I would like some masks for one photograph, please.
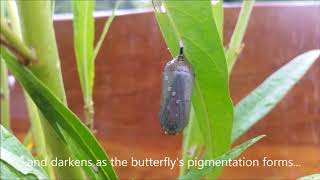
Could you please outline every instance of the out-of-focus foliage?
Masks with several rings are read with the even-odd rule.
[[[119,9],[133,9],[146,8],[150,8],[152,7],[150,1],[148,0],[141,0],[133,1],[123,0],[119,0],[121,1]],[[70,13],[72,12],[72,8],[71,3],[69,0],[56,0],[55,3],[55,14],[64,13]],[[110,10],[111,11],[115,6],[116,1],[114,0],[96,0],[95,5],[95,11],[106,11]]]
[[[123,9],[130,10],[142,8],[152,8],[152,3],[151,5],[150,0],[131,0],[133,1],[125,0],[119,0],[121,1],[119,9]],[[56,0],[55,3],[55,12],[56,14],[63,13],[71,13],[72,11],[71,2],[68,0]],[[115,5],[116,0],[96,0],[95,11],[106,11],[110,10],[111,11]],[[224,2],[228,2],[233,3],[241,2],[244,0],[224,0]],[[278,1],[276,0],[255,0],[258,1]],[[284,1],[294,1],[292,0],[281,0]]]

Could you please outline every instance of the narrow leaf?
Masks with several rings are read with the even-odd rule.
[[[14,57],[5,49],[1,47],[1,54],[11,72],[22,85],[28,93],[43,115],[57,133],[62,132],[59,137],[67,143],[73,154],[78,160],[92,161],[92,166],[88,165],[83,167],[87,174],[92,179],[97,179],[97,177],[104,179],[118,179],[111,165],[111,163],[108,157],[94,136],[90,131],[80,120],[75,114],[71,111],[37,78],[33,74],[29,69],[18,63]],[[106,166],[95,166],[99,159],[106,161]]]
[[[319,180],[320,178],[320,173],[318,174],[314,174],[302,177],[297,179],[298,180]]]
[[[34,179],[38,178],[39,179],[48,179],[48,176],[42,168],[36,164],[32,156],[28,150],[20,143],[16,137],[15,137],[9,132],[1,125],[0,126],[1,131],[0,134],[1,144],[0,151],[0,171],[1,169],[0,178],[3,179],[28,179],[32,178]]]
[[[254,144],[262,138],[265,136],[263,135],[261,135],[259,136],[249,140],[234,148],[228,152],[224,154],[218,158],[214,159],[217,161],[221,161],[225,160],[234,159],[236,158],[249,147]],[[179,178],[180,179],[198,179],[202,177],[210,174],[213,173],[221,168],[220,166],[206,166],[202,168],[204,169],[191,169],[186,175]]]
[[[213,15],[219,32],[220,38],[223,44],[223,33],[224,17],[223,0],[213,0],[212,3]]]
[[[110,15],[108,18],[108,19],[105,24],[103,30],[99,39],[94,49],[93,57],[93,61],[95,61],[97,56],[99,52],[103,42],[106,36],[115,16],[115,12],[118,8],[120,4],[120,0],[117,0],[115,5],[112,11],[111,17]]]
[[[53,17],[54,15],[55,11],[54,13],[55,9],[55,0],[51,0],[51,9],[52,13],[51,11],[52,15]]]
[[[92,86],[93,80],[94,64],[92,59],[93,55],[94,39],[94,19],[93,15],[94,7],[94,1],[81,1],[73,0],[73,13],[74,39],[75,51],[80,78],[83,89],[85,95],[92,95]]]
[[[93,108],[92,95],[94,79],[94,62],[93,58],[94,48],[94,18],[93,14],[94,10],[94,1],[86,1],[72,0],[73,9],[73,22],[75,54],[76,54],[77,65],[84,101],[85,106],[86,120],[88,124],[92,125],[92,118]]]
[[[233,142],[248,130],[252,126],[256,123],[274,108],[288,92],[303,76],[320,55],[320,50],[313,50],[298,56],[292,60],[284,66],[278,70],[269,77],[260,85],[247,96],[243,99],[236,105],[235,112],[235,117],[233,129],[232,134],[232,142]]]
[[[238,55],[241,53],[243,46],[242,42],[245,34],[250,17],[255,1],[256,0],[244,0],[242,4],[242,7],[238,18],[237,23],[231,38],[228,48],[226,52],[226,56],[228,67],[230,73],[232,69],[234,64],[237,59]]]

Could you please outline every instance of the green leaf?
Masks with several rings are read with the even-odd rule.
[[[5,63],[1,61],[0,64],[0,95],[1,93],[0,103],[1,107],[0,108],[0,116],[1,120],[0,120],[4,127],[8,128],[10,131],[10,93],[8,83],[8,71]],[[0,14],[1,20],[5,15],[5,13],[7,9],[7,5],[5,1],[0,1]],[[1,30],[2,32],[2,27]]]
[[[0,101],[1,106],[0,110],[1,114],[0,113],[1,120],[1,124],[3,124],[6,128],[10,129],[10,92],[8,84],[8,71],[5,63],[1,61],[0,64],[0,76],[1,74],[0,81],[0,92],[1,96]]]
[[[89,129],[85,126],[75,114],[71,111],[37,78],[33,74],[30,70],[17,62],[15,58],[2,47],[1,48],[1,54],[11,72],[22,85],[28,93],[43,115],[57,133],[61,132],[60,136],[68,145],[74,156],[79,160],[91,161],[95,164],[98,160],[102,160],[106,161],[106,166],[102,166],[98,167],[94,166],[83,166],[84,170],[91,179],[118,179],[112,167],[109,159],[103,149]]]
[[[251,0],[249,1],[245,0],[244,2],[243,0],[242,6],[236,26],[232,35],[231,40],[228,46],[228,48],[226,52],[226,56],[228,67],[230,73],[238,57],[242,50],[243,46],[242,42],[245,34],[252,10],[253,6],[254,6],[255,0]]]
[[[217,27],[214,19],[210,0],[204,1],[163,1],[167,13],[156,12],[157,18],[164,37],[169,48],[172,53],[176,54],[179,47],[178,39],[181,39],[185,47],[185,54],[193,66],[196,76],[195,86],[193,94],[192,102],[201,132],[205,138],[205,142],[210,158],[218,157],[229,149],[233,117],[233,107],[229,95],[227,66],[223,48]]]
[[[314,174],[302,177],[297,179],[298,180],[319,180],[320,178],[320,173],[318,174]]]
[[[94,69],[94,62],[92,58],[93,57],[94,41],[94,18],[93,14],[94,10],[94,1],[84,1],[72,0],[73,13],[74,43],[78,69],[80,77],[81,84],[83,88],[84,94],[92,94],[93,75]],[[83,87],[89,88],[87,89]]]
[[[183,138],[182,155],[183,161],[186,162],[191,159],[193,159],[197,158],[198,153],[197,152],[201,149],[204,144],[204,139],[201,132],[200,128],[198,124],[198,120],[196,118],[193,106],[192,107],[190,111],[190,117],[188,126],[186,128],[183,133]],[[187,171],[187,167],[183,165],[180,170],[180,176],[184,175]]]
[[[183,138],[182,157],[184,162],[195,157],[195,154],[189,155],[191,150],[192,151],[194,150],[191,148],[197,148],[197,149],[204,144],[202,134],[199,127],[194,110],[193,105],[191,105],[189,123],[183,133]],[[163,36],[168,48],[170,52],[173,57],[177,55],[179,52],[179,41],[178,36],[175,31],[167,15],[168,14],[162,13],[160,12],[161,8],[161,1],[153,1],[154,8],[156,17]],[[182,168],[180,168],[180,176],[184,174],[187,170],[186,166]]]
[[[93,112],[93,108],[92,95],[94,79],[94,61],[93,57],[94,49],[94,18],[93,14],[94,10],[94,1],[86,1],[72,0],[73,18],[74,42],[77,65],[77,67],[80,79],[81,86],[84,99],[84,101],[87,119],[87,123],[91,123],[92,119],[91,112]]]
[[[115,10],[119,7],[120,3],[120,0],[117,0],[115,5],[112,11],[111,17],[110,15],[108,18],[108,19],[105,24],[103,30],[99,39],[95,47],[93,57],[93,61],[97,60],[96,59],[96,55],[97,56],[99,52],[103,42],[106,36],[115,16]]]
[[[196,154],[190,155],[190,151],[193,151],[193,147],[194,148],[198,149],[200,147],[204,144],[202,134],[199,127],[197,118],[194,109],[193,105],[191,105],[189,123],[183,133],[183,139],[182,156],[184,161],[195,158]],[[158,10],[161,8],[161,3],[159,4],[155,4],[161,2],[159,1],[155,1],[153,6],[159,6],[158,8],[154,7],[157,20],[163,36],[166,43],[170,52],[173,57],[177,55],[179,52],[179,41],[178,36],[174,30],[167,15],[168,14],[162,13]],[[180,169],[180,175],[184,175],[187,170],[186,167],[184,167]]]
[[[166,13],[162,13],[156,10],[156,7],[155,10],[155,14],[160,28],[165,41],[168,48],[172,56],[173,57],[177,56],[179,52],[179,42],[178,35],[176,35],[176,32],[172,26],[172,25]]]
[[[33,142],[32,131],[30,128],[25,136],[23,141],[23,145],[24,145],[26,149],[30,148],[29,151],[32,151],[33,148],[32,147]]]
[[[51,8],[52,18],[54,16],[55,10],[55,0],[51,0]]]
[[[223,0],[217,0],[217,2],[216,0],[212,6],[213,11],[213,15],[219,32],[220,38],[223,44],[223,33],[224,17]]]
[[[259,136],[249,140],[234,148],[228,152],[217,158],[214,160],[225,160],[234,159],[237,157],[244,151],[249,147],[265,136],[263,135],[261,135]],[[214,171],[219,171],[220,167],[221,166],[206,166],[202,168],[204,169],[191,169],[186,175],[179,178],[180,179],[198,179],[202,177],[210,174],[216,172]]]
[[[29,151],[20,143],[16,137],[15,137],[7,130],[1,125],[0,126],[1,134],[0,139],[1,139],[0,143],[1,147],[0,154],[0,171],[1,169],[0,178],[3,179],[37,179],[35,178],[42,179],[48,179],[48,176],[42,168],[35,163],[33,158]]]
[[[233,129],[232,134],[232,140],[233,142],[239,137],[243,134],[252,126],[262,118],[273,109],[276,105],[287,93],[303,76],[320,55],[320,50],[313,50],[298,56],[292,60],[284,66],[278,70],[269,77],[260,85],[247,96],[243,99],[236,105],[235,112],[235,117]]]

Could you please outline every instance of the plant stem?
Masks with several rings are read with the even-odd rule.
[[[94,1],[81,1],[73,0],[72,3],[74,19],[73,18],[74,39],[74,43],[77,66],[78,71],[80,80],[84,103],[84,107],[85,121],[88,127],[93,131],[93,116],[94,114],[92,92],[93,92],[94,72],[94,63],[93,59],[94,45],[94,15],[93,17],[94,9]]]
[[[2,16],[1,18],[1,44],[3,44],[15,47],[14,50],[17,51],[18,54],[22,56],[24,61],[21,63],[25,64],[29,64],[30,62],[30,60],[35,60],[35,56],[33,52],[24,44],[14,32],[12,32],[10,28],[5,21],[5,20]],[[2,35],[3,37],[5,39],[2,39]]]
[[[85,120],[86,124],[92,132],[94,129],[94,119],[93,121],[94,114],[94,110],[92,96],[88,95],[85,98],[84,113],[85,111]]]
[[[1,59],[0,63],[0,73],[1,77],[0,82],[0,91],[1,109],[1,123],[6,129],[10,130],[10,94],[8,84],[8,71],[5,63]],[[4,3],[5,2],[1,1],[1,17],[3,17],[5,12]]]
[[[1,81],[0,85],[1,87],[0,91],[1,95],[1,123],[6,129],[10,130],[10,100],[9,102],[10,96],[8,84],[8,73],[6,65],[3,60],[0,62],[1,70]]]
[[[96,45],[94,49],[92,60],[94,62],[98,54],[103,42],[112,23],[115,16],[115,10],[119,7],[120,3],[120,0],[116,1],[115,7],[113,8],[111,16],[108,19],[105,24],[102,32]],[[84,93],[84,101],[85,105],[84,107],[85,117],[85,121],[88,126],[91,130],[94,130],[94,111],[92,93],[90,94]],[[84,85],[87,90],[83,92],[92,92],[92,88],[91,90],[88,89],[93,87],[86,86]]]
[[[30,66],[29,68],[61,101],[66,103],[66,98],[64,90],[59,58],[58,53],[53,26],[51,7],[51,1],[18,1],[19,12],[21,19],[21,26],[25,42],[36,51],[38,62]],[[55,132],[47,120],[45,120],[43,115],[39,112],[42,127],[45,132],[45,138],[51,159],[67,160],[69,158],[73,158],[67,144],[64,143]],[[55,168],[57,179],[86,179],[80,167],[66,166],[61,167],[57,166]]]
[[[19,18],[18,15],[17,8],[15,2],[16,1],[11,0],[7,0],[7,8],[10,19],[11,24],[14,35],[18,39],[16,40],[20,42],[25,46],[27,45],[23,44],[22,39],[20,24]],[[29,48],[26,47],[28,52]]]
[[[38,157],[42,157],[40,158],[46,160],[48,159],[48,155],[47,150],[45,144],[44,133],[41,124],[37,108],[30,97],[29,96],[23,88],[23,90],[24,94],[29,117],[31,124],[32,139],[34,139],[36,149]],[[22,36],[21,31],[20,22],[15,1],[9,0],[7,0],[7,7],[13,31],[18,37],[21,42],[22,40]],[[54,172],[52,166],[48,165],[50,166],[46,167],[50,178],[54,179]]]
[[[248,22],[249,21],[253,6],[255,2],[255,0],[244,0],[242,6],[241,11],[234,31],[228,48],[226,52],[226,56],[228,67],[229,73],[231,72],[236,60],[241,52],[243,47],[243,43],[242,43],[245,32],[247,28]]]
[[[35,145],[38,159],[46,160],[47,162],[51,161],[48,153],[48,147],[46,147],[44,133],[41,123],[41,120],[39,116],[38,110],[36,106],[30,97],[25,90],[23,90],[28,111],[29,118],[31,122],[31,129],[32,137],[34,140]],[[47,171],[50,178],[54,179],[55,177],[54,170],[52,166],[51,166],[49,162],[48,166],[44,167]]]

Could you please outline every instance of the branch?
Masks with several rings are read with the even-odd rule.
[[[18,56],[18,58],[22,64],[28,65],[29,64],[36,60],[35,52],[34,52],[23,43],[20,39],[10,28],[3,18],[1,18],[1,32],[0,41],[1,45],[7,48],[13,52],[14,54]]]

